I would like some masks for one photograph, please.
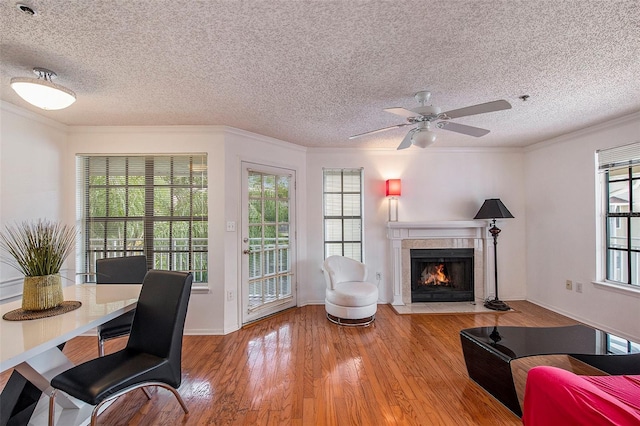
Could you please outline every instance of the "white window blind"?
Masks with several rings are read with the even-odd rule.
[[[600,171],[604,171],[616,169],[624,167],[628,167],[640,164],[640,143],[634,143],[613,148],[600,150],[597,151],[598,168]]]
[[[325,258],[334,255],[339,255],[362,261],[362,169],[323,169],[324,245]]]
[[[78,173],[78,193],[80,200],[82,223],[82,251],[85,257],[80,260],[86,274],[89,278],[94,269],[96,258],[146,254],[150,268],[193,272],[195,282],[207,282],[208,226],[207,203],[207,157],[203,154],[185,155],[110,156],[82,155],[77,157]]]

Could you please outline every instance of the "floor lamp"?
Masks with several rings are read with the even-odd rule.
[[[495,198],[493,199],[486,199],[474,219],[488,219],[493,220],[489,231],[493,237],[494,251],[495,295],[494,300],[487,300],[484,305],[486,308],[499,311],[507,311],[511,309],[507,304],[499,300],[498,293],[498,280],[497,257],[497,240],[498,236],[501,231],[496,225],[496,220],[506,218],[514,218],[514,217],[505,206],[500,199]]]

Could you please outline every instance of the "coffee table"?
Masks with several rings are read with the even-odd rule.
[[[573,325],[562,327],[517,327],[511,326],[481,327],[461,330],[460,335],[464,357],[469,377],[475,381],[518,416],[522,414],[515,387],[510,363],[513,360],[525,357],[541,355],[566,354],[609,374],[640,374],[633,370],[640,369],[640,354],[624,355],[611,355],[606,352],[607,333],[584,325]]]

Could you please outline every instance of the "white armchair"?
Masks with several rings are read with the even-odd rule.
[[[341,256],[330,256],[324,262],[323,267],[326,283],[326,292],[325,307],[328,319],[336,324],[345,325],[370,325],[375,319],[375,315],[377,310],[378,292],[377,286],[366,281],[367,271],[365,265],[352,259]]]

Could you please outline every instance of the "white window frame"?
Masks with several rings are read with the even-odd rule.
[[[607,232],[608,220],[607,210],[609,202],[607,198],[608,190],[607,172],[611,170],[640,165],[640,142],[618,147],[596,151],[595,158],[596,182],[595,181],[596,195],[596,278],[592,283],[600,288],[633,296],[640,297],[640,285],[623,283],[607,279],[608,257],[608,236]]]

